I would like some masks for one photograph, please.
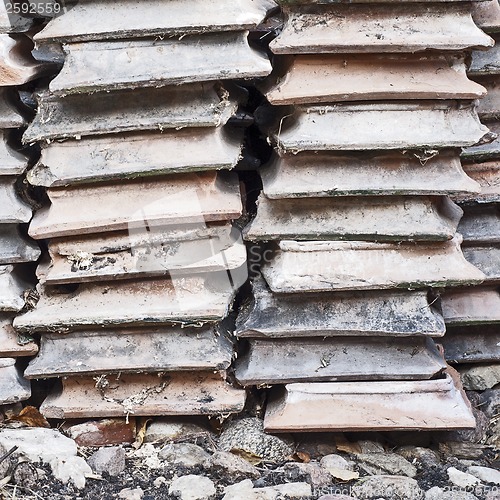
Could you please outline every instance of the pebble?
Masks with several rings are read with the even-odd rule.
[[[376,498],[384,498],[387,500],[423,500],[424,496],[424,492],[420,488],[416,480],[405,476],[375,475],[361,481],[353,487],[353,492],[358,499],[363,500],[370,500]]]
[[[245,418],[229,422],[219,438],[219,448],[224,451],[230,451],[234,449],[241,450],[269,462],[281,463],[294,454],[293,441],[285,438],[271,435],[264,432],[263,421],[258,418]]]
[[[144,441],[148,443],[153,442],[163,442],[172,441],[181,438],[189,439],[190,436],[205,434],[210,434],[210,431],[206,427],[187,421],[171,418],[159,418],[156,419],[148,425],[145,436]]]
[[[229,452],[220,451],[215,453],[206,461],[206,466],[219,473],[224,473],[233,481],[238,481],[249,477],[255,479],[259,478],[261,474],[256,467],[246,460]]]
[[[207,500],[215,496],[216,492],[214,483],[208,478],[204,476],[194,475],[185,475],[187,476],[182,476],[174,480],[171,484],[169,490],[169,494],[178,498],[181,500]]]
[[[476,496],[469,492],[463,491],[446,491],[436,486],[432,488],[425,493],[425,500],[477,500]]]
[[[188,467],[195,467],[202,466],[210,459],[210,455],[202,448],[196,445],[189,443],[181,443],[177,444],[167,444],[159,451],[159,458],[175,465],[182,465]]]
[[[389,453],[375,453],[361,454],[356,457],[359,462],[359,466],[364,469],[368,473],[374,475],[382,475],[386,474],[393,475],[404,475],[410,477],[415,477],[417,473],[417,468],[399,454]]]
[[[461,488],[465,488],[474,486],[480,483],[479,479],[472,475],[467,473],[462,472],[454,467],[449,467],[447,471],[450,482],[457,486]]]
[[[155,487],[156,488],[160,488],[166,485],[168,482],[166,478],[162,476],[158,476],[154,481],[153,484]]]
[[[117,476],[125,470],[125,451],[122,447],[117,446],[113,447],[105,447],[101,448],[88,458],[87,462],[95,473],[99,474],[106,473],[112,476]]]
[[[289,499],[300,499],[312,496],[312,490],[310,485],[306,483],[288,483],[271,487],[257,488],[253,489],[253,484],[251,480],[245,480],[241,482],[225,488],[223,500],[276,500],[285,497]]]
[[[468,468],[468,473],[472,475],[482,481],[486,483],[492,483],[490,484],[500,485],[500,471],[490,468],[478,466],[472,466]]]
[[[332,475],[324,468],[320,464],[315,462],[303,463],[292,462],[285,464],[284,469],[287,474],[287,477],[292,480],[297,480],[301,476],[305,476],[307,482],[314,488],[319,488],[330,485],[333,481]]]
[[[140,487],[134,489],[130,488],[122,489],[118,494],[118,498],[124,500],[141,500],[144,496],[144,492]]]
[[[411,463],[415,463],[413,462],[416,461],[427,467],[440,464],[440,460],[439,455],[434,451],[428,448],[411,446],[404,446],[397,449],[396,452]]]
[[[492,364],[490,365],[481,365],[461,370],[461,378],[465,389],[481,391],[484,390],[491,389],[498,384],[500,384],[500,364]]]

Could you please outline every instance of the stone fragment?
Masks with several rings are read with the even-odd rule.
[[[499,470],[486,467],[476,466],[472,466],[468,468],[467,472],[482,481],[486,483],[492,483],[490,484],[500,485],[500,472]]]
[[[104,447],[95,452],[87,461],[93,471],[99,474],[106,473],[112,476],[116,476],[125,470],[125,451],[122,447],[116,446],[114,447]]]
[[[449,441],[445,443],[440,443],[439,447],[439,451],[445,455],[449,457],[453,457],[467,459],[477,459],[482,457],[484,450],[485,446],[480,444],[465,442]]]
[[[416,480],[403,476],[375,475],[361,481],[353,487],[353,492],[358,499],[363,500],[369,500],[381,497],[387,500],[398,500],[402,499],[409,500],[423,500],[424,496],[424,492],[420,488]]]
[[[439,464],[440,462],[439,455],[433,450],[426,448],[415,446],[404,446],[396,450],[396,454],[397,453],[407,460],[412,463],[418,462],[422,464],[427,467]]]
[[[205,465],[220,474],[224,474],[232,481],[241,480],[250,477],[255,479],[260,477],[260,471],[245,459],[231,453],[222,451],[215,452],[207,461]]]
[[[447,471],[450,482],[459,487],[460,488],[469,488],[474,486],[480,483],[480,480],[476,477],[470,474],[462,472],[454,467],[448,467]]]
[[[313,489],[324,487],[330,485],[333,480],[332,474],[316,462],[302,463],[292,463],[286,463],[284,468],[288,478],[292,480],[296,480],[300,478],[300,476],[305,476],[306,482],[310,484]]]
[[[173,481],[169,489],[169,494],[182,500],[206,500],[214,497],[216,493],[215,484],[208,478],[203,476],[193,475],[188,475],[177,478]]]
[[[499,413],[500,413],[500,388],[495,389],[489,389],[480,394],[479,399],[479,405],[481,410],[490,418]]]
[[[120,444],[131,443],[135,441],[136,426],[135,419],[129,416],[128,423],[126,419],[104,419],[86,422],[68,426],[63,426],[64,431],[70,438],[74,439],[78,446],[89,447],[97,447],[109,445],[116,445]]]
[[[196,467],[204,465],[210,458],[210,455],[202,448],[196,445],[189,443],[179,443],[177,444],[167,444],[160,450],[159,455],[160,458],[166,461],[170,464],[177,465],[182,465],[186,467]]]
[[[121,490],[118,494],[118,498],[125,500],[142,500],[142,499],[144,495],[144,491],[139,487],[134,489],[130,488],[126,488]]]
[[[484,365],[468,367],[460,370],[463,385],[466,390],[478,390],[480,391],[490,389],[500,383],[500,364],[492,365]]]
[[[360,467],[370,474],[375,475],[382,475],[386,474],[395,475],[404,475],[410,477],[415,477],[417,473],[417,468],[401,456],[395,453],[370,453],[357,455]]]
[[[82,457],[75,456],[71,456],[64,459],[55,459],[50,462],[51,469],[55,478],[66,484],[71,481],[79,489],[84,489],[86,484],[86,477],[92,473],[92,470]]]
[[[293,441],[284,437],[279,437],[268,434],[264,432],[263,422],[257,418],[246,418],[243,419],[231,421],[223,431],[219,440],[219,448],[224,451],[240,450],[254,455],[266,461],[277,462],[283,462],[293,454]]]
[[[187,420],[181,420],[173,418],[164,417],[155,419],[148,425],[144,440],[146,443],[153,442],[166,442],[175,440],[180,438],[187,439],[192,437],[210,433],[208,428],[200,424]]]
[[[429,490],[425,494],[425,500],[477,500],[477,497],[471,493],[463,491],[446,491],[439,487],[435,486]]]

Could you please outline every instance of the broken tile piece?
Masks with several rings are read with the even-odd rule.
[[[265,195],[271,199],[291,198],[346,196],[403,195],[466,195],[470,193],[479,193],[481,189],[480,185],[465,174],[457,152],[444,150],[422,162],[415,156],[404,155],[399,152],[384,152],[377,155],[361,155],[327,152],[312,153],[307,152],[275,158],[261,173]]]
[[[494,325],[467,327],[448,328],[445,336],[438,341],[443,345],[446,360],[451,363],[496,363],[500,358],[500,324]]]
[[[38,351],[38,346],[33,342],[31,342],[27,339],[20,339],[12,326],[13,317],[11,316],[0,313],[0,357],[13,357],[11,358],[35,355]]]
[[[257,215],[244,230],[245,239],[252,241],[264,241],[294,238],[298,240],[346,240],[391,241],[424,240],[435,241],[451,239],[454,235],[463,212],[447,198],[403,197],[344,197],[271,200],[262,195],[258,199]]]
[[[471,409],[463,394],[454,384],[450,376],[443,379],[422,381],[346,382],[289,384],[274,393],[268,404],[264,421],[265,429],[269,432],[317,432],[379,430],[426,430],[475,428],[475,421]]]
[[[190,328],[172,327],[124,330],[120,329],[73,332],[66,334],[44,333],[41,337],[40,353],[29,365],[25,372],[25,378],[41,378],[109,373],[165,372],[176,371],[225,370],[230,366],[232,355],[232,344],[224,335],[212,326],[200,328]]]
[[[21,236],[18,226],[14,224],[0,224],[0,264],[12,264],[24,262],[34,262],[40,257],[40,250],[34,242],[27,240]]]
[[[492,47],[494,42],[474,24],[468,6],[463,6],[452,3],[427,5],[406,3],[389,5],[355,4],[337,4],[326,7],[306,6],[287,11],[287,19],[283,30],[279,36],[270,43],[271,50],[276,54],[330,53],[383,52],[416,52],[429,49],[457,51],[469,48],[483,48]]]
[[[235,332],[238,337],[255,337],[266,338],[355,336],[395,336],[400,337],[420,335],[439,337],[445,334],[444,322],[440,313],[435,309],[434,300],[429,300],[425,291],[405,291],[383,290],[379,291],[318,293],[279,295],[271,293],[263,279],[256,279],[253,283],[253,303],[244,305],[240,310]]]
[[[486,277],[485,283],[500,283],[500,245],[494,246],[467,246],[463,248],[463,253],[468,262],[469,262],[484,273]]]
[[[56,94],[85,93],[142,87],[154,87],[215,80],[244,79],[263,77],[269,75],[272,69],[268,58],[250,47],[247,40],[248,32],[240,31],[224,33],[186,36],[180,40],[170,39],[150,41],[145,40],[79,43],[64,45],[66,56],[62,71],[50,82],[49,89]]]
[[[301,382],[324,382],[366,380],[394,380],[429,379],[445,369],[446,365],[432,340],[421,337],[400,339],[379,337],[372,338],[343,337],[330,339],[318,338],[298,339],[250,340],[249,351],[237,359],[235,370],[236,379],[242,386],[282,384]]]
[[[242,207],[237,177],[232,173],[224,175],[213,172],[168,176],[161,179],[125,181],[120,182],[118,191],[115,184],[109,184],[53,189],[48,190],[51,206],[38,211],[30,224],[29,235],[37,239],[97,233],[121,230],[132,231],[138,227],[151,225],[160,226],[231,220],[236,219],[241,215]]]
[[[220,128],[187,128],[179,131],[172,130],[147,134],[139,133],[72,140],[52,143],[44,148],[39,163],[27,175],[28,181],[33,185],[51,187],[116,180],[122,181],[139,177],[170,174],[177,174],[211,170],[232,169],[239,162],[242,146],[242,134],[238,132],[228,135]]]
[[[167,375],[120,375],[101,376],[97,381],[91,377],[73,377],[63,379],[63,391],[54,390],[42,404],[40,411],[47,418],[67,419],[72,418],[87,418],[118,417],[130,414],[136,416],[203,415],[233,413],[237,413],[243,410],[246,394],[244,390],[233,388],[216,373],[175,373]]]
[[[446,290],[441,299],[442,308],[445,321],[448,326],[462,326],[495,323],[500,323],[500,293],[496,288],[478,287],[472,288],[462,288]]]
[[[273,258],[262,266],[262,272],[272,291],[276,293],[293,293],[350,290],[360,290],[398,288],[420,288],[480,284],[485,278],[484,274],[465,260],[460,248],[460,239],[456,237],[453,240],[441,243],[398,244],[390,243],[348,242],[306,242],[282,240]]]
[[[31,390],[29,381],[24,378],[15,363],[15,359],[7,358],[0,358],[0,405],[16,403],[28,399],[31,395]]]
[[[14,3],[4,2],[0,2],[0,34],[17,33],[25,32],[30,29],[33,23],[33,19],[27,16],[21,15],[21,12],[15,13]]]
[[[170,0],[166,2],[154,0],[144,0],[138,3],[133,0],[121,0],[110,3],[99,0],[89,0],[78,3],[64,14],[51,20],[45,28],[33,37],[37,42],[48,41],[85,41],[110,39],[154,37],[215,32],[244,30],[254,28],[263,21],[269,10],[277,5],[271,0]]]
[[[134,326],[182,324],[186,326],[199,325],[224,319],[235,295],[227,274],[214,273],[209,275],[185,278],[130,281],[94,284],[81,284],[75,292],[57,293],[47,288],[39,287],[40,300],[35,309],[17,317],[14,322],[14,327],[20,332],[42,331],[65,332],[72,328],[85,329],[96,326],[110,327],[123,325]]]
[[[396,149],[441,148],[471,146],[477,143],[488,133],[488,129],[480,123],[474,105],[465,105],[458,108],[455,103],[447,101],[429,103],[425,101],[421,103],[389,103],[341,104],[326,106],[297,106],[292,116],[286,116],[279,122],[279,128],[273,131],[272,137],[280,150],[294,153],[302,151],[372,150]]]
[[[481,192],[478,194],[464,194],[456,197],[456,201],[463,203],[500,203],[500,162],[494,161],[487,161],[489,162],[477,163],[464,163],[463,167],[465,172],[481,186]]]
[[[485,96],[485,89],[467,78],[463,58],[440,54],[425,54],[371,55],[352,54],[344,55],[326,54],[324,55],[303,55],[295,56],[285,75],[266,95],[270,103],[276,105],[303,104],[329,104],[334,102],[368,100],[412,99],[475,99]]]
[[[483,86],[487,91],[487,95],[481,98],[478,103],[477,111],[480,118],[484,121],[493,120],[498,116],[500,116],[500,81],[497,76],[490,76],[486,77],[476,77],[475,80]]]
[[[91,100],[85,95],[70,95],[62,98],[46,92],[38,96],[38,111],[35,118],[23,135],[23,142],[28,144],[38,141],[65,138],[79,138],[83,136],[140,131],[159,131],[172,128],[179,129],[185,127],[213,127],[225,124],[232,114],[236,112],[236,102],[228,98],[222,88],[217,93],[212,83],[195,83],[195,84],[154,89],[139,89],[93,94]]]
[[[496,134],[497,138],[490,142],[469,147],[464,149],[461,156],[465,161],[484,161],[497,158],[500,154],[500,121],[485,121],[485,126],[487,126],[491,133]]]
[[[496,75],[500,74],[500,56],[499,37],[495,35],[495,46],[486,51],[472,51],[472,61],[467,74],[471,77],[489,75]]]

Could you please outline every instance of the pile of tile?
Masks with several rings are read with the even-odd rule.
[[[14,331],[12,325],[14,316],[25,307],[25,298],[33,278],[25,263],[37,261],[40,254],[38,247],[26,237],[23,225],[29,222],[32,216],[32,207],[22,199],[22,177],[28,165],[28,158],[15,149],[22,149],[18,138],[20,128],[25,127],[28,110],[22,105],[17,87],[22,86],[39,76],[43,71],[43,65],[38,64],[31,55],[32,43],[25,33],[32,26],[32,20],[9,14],[7,10],[7,4],[1,3],[0,8],[0,98],[0,220],[0,406],[28,399],[31,394],[30,382],[22,377],[22,365],[15,359],[36,354],[37,346],[27,338],[21,340]]]
[[[463,236],[463,253],[467,259],[487,275],[483,285],[469,289],[460,289],[447,292],[443,300],[443,310],[448,331],[443,340],[446,357],[452,363],[461,364],[466,386],[472,389],[487,389],[500,381],[500,260],[500,138],[495,141],[466,149],[463,153],[464,168],[482,187],[481,193],[457,198],[465,213],[458,230]],[[483,123],[498,134],[500,130],[500,8],[497,0],[478,3],[473,14],[477,23],[496,40],[496,47],[486,52],[473,52],[469,73],[470,78],[484,86],[489,94],[479,102],[478,113]],[[489,372],[498,374],[496,379],[487,376]]]
[[[28,144],[39,142],[42,149],[40,160],[27,177],[31,184],[46,187],[51,204],[37,213],[28,231],[36,240],[48,240],[48,255],[38,269],[40,299],[36,308],[15,320],[18,332],[41,333],[40,354],[26,369],[27,378],[62,378],[40,408],[45,417],[70,418],[133,415],[223,414],[242,410],[246,392],[227,383],[226,374],[234,353],[228,318],[237,289],[246,280],[246,250],[238,230],[231,222],[243,215],[238,176],[231,171],[242,158],[244,130],[237,107],[245,101],[246,90],[232,82],[268,76],[272,69],[267,57],[249,46],[248,31],[258,25],[275,5],[271,0],[169,0],[121,1],[87,0],[75,3],[67,12],[51,21],[35,38],[42,54],[57,54],[57,44],[61,44],[65,57],[61,71],[38,97],[38,114],[22,138]]]
[[[254,298],[238,318],[237,335],[248,340],[247,350],[238,359],[235,376],[243,386],[271,386],[265,418],[265,429],[276,432],[291,431],[448,429],[474,426],[474,419],[455,372],[447,367],[431,338],[444,336],[445,326],[434,290],[441,287],[479,284],[485,275],[464,259],[456,229],[463,212],[448,197],[479,192],[479,185],[464,173],[459,159],[460,149],[491,138],[477,116],[474,101],[486,93],[483,87],[467,79],[464,60],[470,48],[487,49],[494,42],[473,23],[469,5],[457,2],[338,3],[325,0],[282,0],[287,20],[280,35],[270,45],[281,71],[266,95],[280,119],[270,126],[269,110],[260,113],[275,147],[275,158],[262,172],[263,189],[255,218],[244,232],[246,240],[262,242],[262,277],[254,281]]]

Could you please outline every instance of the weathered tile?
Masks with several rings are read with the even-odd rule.
[[[0,177],[0,224],[13,224],[29,222],[32,216],[32,209],[17,196],[15,187],[16,179],[11,177]]]
[[[46,92],[38,96],[38,111],[34,120],[23,135],[23,142],[28,143],[59,138],[79,138],[83,136],[138,131],[162,130],[172,128],[178,129],[186,127],[213,127],[224,124],[237,109],[236,101],[228,99],[228,93],[222,88],[217,91],[211,83],[197,83],[178,86],[153,89],[148,88],[93,94],[91,98],[85,95],[70,95],[62,98]]]
[[[463,253],[466,259],[486,275],[485,283],[500,283],[500,245],[494,246],[468,246],[463,248]]]
[[[389,103],[343,104],[327,106],[298,106],[293,114],[282,119],[278,128],[274,130],[272,136],[278,147],[287,152],[338,150],[362,150],[436,148],[471,146],[477,143],[489,132],[479,121],[474,104],[457,107],[456,103],[446,101],[439,103],[425,101],[421,103]]]
[[[295,56],[285,76],[265,95],[270,103],[277,105],[325,103],[364,100],[407,99],[475,99],[485,95],[485,89],[467,78],[463,58],[452,55],[434,54],[365,55],[361,54],[348,54],[344,55],[326,54],[324,55],[303,55]]]
[[[485,121],[485,125],[493,134],[497,134],[497,138],[491,142],[486,143],[464,149],[461,156],[465,161],[482,161],[494,159],[500,156],[500,121]]]
[[[6,34],[0,34],[0,87],[13,86],[20,86],[43,75],[47,70],[47,66],[36,61],[31,54],[33,45],[30,39],[26,36],[20,37],[10,36]]]
[[[99,0],[88,0],[79,2],[63,15],[55,18],[39,33],[34,38],[37,42],[46,41],[82,41],[129,38],[139,38],[170,35],[196,34],[200,33],[244,30],[253,28],[263,21],[269,11],[277,4],[272,0],[171,0],[167,2],[155,0],[144,0],[138,3],[134,0],[122,0],[111,2]]]
[[[271,50],[277,54],[321,53],[390,52],[415,52],[428,49],[445,50],[460,50],[471,47],[491,47],[494,41],[481,31],[472,20],[469,7],[448,3],[444,5],[406,4],[402,5],[338,4],[325,7],[307,6],[290,10],[283,32],[270,45]]]
[[[37,245],[33,242],[29,241],[22,237],[17,226],[13,224],[0,224],[0,264],[10,264],[36,261],[40,255],[40,251]]]
[[[473,202],[482,203],[500,203],[500,162],[494,161],[489,162],[475,163],[464,163],[463,167],[465,172],[473,179],[481,185],[481,192],[477,194],[462,195],[456,198],[456,200],[462,203],[469,203]]]
[[[78,446],[87,447],[97,447],[127,443],[131,444],[135,441],[137,428],[136,425],[136,419],[132,417],[122,418],[103,419],[86,421],[82,423],[69,421],[63,423],[62,428],[67,436],[75,440]]]
[[[266,430],[270,432],[346,431],[397,430],[426,430],[475,428],[475,421],[470,406],[462,392],[454,384],[449,376],[444,379],[420,381],[301,383],[288,385],[280,391],[276,392],[268,403],[264,423]]]
[[[465,210],[464,215],[459,224],[458,231],[463,237],[464,241],[464,245],[475,244],[500,244],[500,205],[490,205],[488,206],[479,206],[479,208],[474,208],[469,207]]]
[[[174,373],[169,375],[134,375],[102,376],[97,381],[91,377],[75,377],[64,379],[62,392],[55,390],[43,403],[40,410],[45,417],[62,419],[73,418],[88,418],[117,417],[130,414],[137,416],[190,415],[203,415],[240,412],[243,408],[246,394],[244,390],[233,388],[216,373]]]
[[[443,295],[441,300],[443,315],[448,326],[462,326],[479,324],[500,323],[500,294],[495,288],[479,287],[451,290],[447,290]]]
[[[492,75],[496,75],[500,74],[500,55],[499,38],[496,34],[495,38],[495,46],[486,51],[472,51],[472,61],[468,73],[469,77],[477,76]]]
[[[243,134],[237,131],[229,135],[219,128],[188,128],[178,131],[174,130],[154,133],[134,133],[59,142],[54,142],[43,148],[40,160],[36,167],[28,172],[28,180],[32,185],[51,186],[61,186],[102,181],[123,180],[145,176],[185,173],[210,170],[231,169],[238,163],[241,154]]]
[[[15,7],[14,2],[0,2],[0,33],[2,34],[26,32],[30,29],[34,20],[29,17],[24,16],[20,13],[14,13]],[[21,5],[16,7],[21,7]]]
[[[28,165],[28,159],[20,153],[14,150],[7,144],[9,130],[0,130],[0,176],[20,175],[24,172]]]
[[[360,155],[324,152],[318,153],[300,153],[296,155],[286,155],[274,159],[261,173],[265,195],[269,198],[290,198],[374,195],[464,195],[468,193],[480,193],[480,185],[464,173],[457,152],[442,151],[435,156],[421,161],[416,157],[395,152],[391,153],[384,152],[374,156],[364,154]]]
[[[90,42],[65,45],[66,59],[62,70],[49,85],[50,91],[60,94],[80,93],[142,87],[152,87],[213,80],[246,79],[267,76],[272,68],[268,58],[250,47],[247,38],[248,32],[230,32],[213,35],[186,36],[179,40],[156,40],[152,42],[148,40],[108,42]]]
[[[446,360],[451,363],[479,363],[498,362],[500,359],[500,325],[488,325],[463,328],[448,328],[446,335],[438,341],[443,345]]]
[[[289,239],[306,240],[352,240],[385,241],[425,240],[434,241],[451,239],[455,233],[463,211],[447,198],[405,197],[348,197],[289,199],[273,200],[261,195],[258,201],[257,215],[244,232],[245,239],[252,241]]]
[[[500,31],[500,6],[498,0],[486,0],[488,1],[474,2],[472,5],[472,16],[475,24],[487,33],[495,33]]]
[[[26,126],[26,121],[22,114],[18,110],[15,103],[18,98],[17,92],[15,90],[8,88],[0,88],[0,129],[9,128],[16,128]]]
[[[28,339],[20,339],[12,326],[13,317],[12,316],[0,313],[0,357],[18,357],[35,355],[38,351],[38,346],[33,342],[28,341]]]
[[[479,284],[485,279],[484,274],[465,260],[460,248],[460,239],[455,239],[441,243],[400,243],[342,242],[302,242],[285,240],[280,242],[273,258],[262,266],[262,272],[272,291],[279,293],[293,293],[341,290],[354,290],[404,288],[417,288]]]
[[[0,312],[18,312],[25,306],[24,291],[30,287],[22,280],[15,271],[13,266],[9,265],[0,265]]]
[[[246,248],[241,239],[224,249],[217,248],[217,244],[209,240],[205,240],[185,242],[176,242],[169,244],[148,245],[141,247],[136,247],[119,252],[111,252],[99,255],[92,254],[79,251],[75,254],[67,256],[52,255],[51,262],[38,267],[37,275],[41,283],[52,284],[66,284],[84,282],[108,281],[118,279],[157,277],[165,276],[170,273],[176,276],[189,275],[200,273],[215,273],[223,271],[237,270],[246,264]]]
[[[435,307],[435,300],[429,300],[425,291],[380,291],[317,293],[281,295],[272,294],[262,279],[256,279],[253,284],[253,302],[244,304],[239,313],[236,326],[236,336],[241,337],[282,338],[295,337],[330,337],[354,335],[359,336],[395,336],[400,337],[422,335],[438,337],[445,334],[444,320]]]
[[[39,286],[40,299],[36,308],[14,319],[14,327],[21,332],[39,331],[64,332],[74,328],[87,329],[94,326],[126,326],[169,325],[175,324],[200,326],[207,322],[219,321],[227,315],[235,293],[227,276],[214,273],[209,275],[169,280],[165,279],[115,282],[99,284],[81,284],[76,291],[62,293]]]
[[[250,340],[250,349],[242,356],[238,357],[235,369],[236,380],[243,386],[270,384],[283,384],[301,382],[326,382],[364,380],[415,380],[430,379],[446,368],[446,364],[431,339],[419,337],[402,339],[377,337],[373,338],[342,337],[333,339],[316,338],[306,339]]]
[[[108,373],[134,373],[143,372],[150,373],[176,371],[225,370],[230,366],[232,355],[232,345],[223,333],[210,326],[201,328],[183,328],[179,327],[132,330],[105,330],[74,332],[66,334],[47,333],[42,335],[39,355],[31,361],[25,372],[26,378],[38,378],[57,377],[69,375],[84,375]]]
[[[213,172],[173,176],[152,180],[139,180],[120,182],[118,190],[116,183],[103,185],[53,189],[47,191],[53,205],[37,212],[29,228],[29,234],[36,239],[88,234],[118,230],[132,230],[140,225],[174,225],[236,219],[241,215],[242,208],[237,177],[233,174],[224,175]]]
[[[477,109],[479,117],[484,120],[493,120],[498,116],[500,116],[500,79],[496,76],[489,76],[485,77],[476,77],[476,81],[486,88],[488,94],[479,100]]]
[[[31,390],[29,381],[23,378],[22,374],[15,364],[15,360],[10,358],[0,359],[0,405],[6,404],[10,404],[26,400],[31,396]]]

